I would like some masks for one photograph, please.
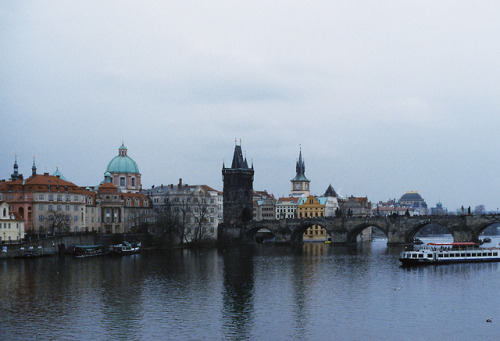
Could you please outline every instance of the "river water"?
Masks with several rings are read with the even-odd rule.
[[[81,259],[62,257],[0,261],[0,340],[107,340],[112,339],[135,340],[165,339],[178,340],[226,340],[230,339],[301,340],[495,340],[500,337],[500,263],[460,264],[406,268],[400,267],[398,257],[402,247],[386,247],[386,240],[377,240],[352,247],[306,244],[299,247],[264,245],[236,248],[197,250],[177,250],[120,257],[100,257]],[[498,245],[500,238],[493,238],[491,245]]]

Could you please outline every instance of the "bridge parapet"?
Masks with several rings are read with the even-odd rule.
[[[368,216],[346,217],[317,217],[311,218],[251,221],[241,227],[246,241],[252,242],[256,232],[260,229],[266,229],[275,235],[277,241],[285,243],[301,242],[303,233],[311,226],[318,225],[324,228],[330,236],[333,243],[345,244],[355,242],[357,235],[364,229],[371,226],[379,229],[387,236],[388,244],[411,244],[415,235],[420,229],[429,224],[438,224],[448,229],[456,242],[473,241],[478,241],[480,235],[485,228],[493,224],[500,224],[500,215],[494,215],[440,215],[414,216],[410,217],[404,216]]]

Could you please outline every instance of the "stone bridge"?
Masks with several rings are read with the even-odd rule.
[[[244,243],[255,243],[255,234],[263,228],[274,234],[277,243],[301,243],[304,232],[313,225],[318,225],[324,228],[331,239],[332,243],[339,244],[355,243],[357,235],[364,229],[371,226],[380,229],[387,237],[388,245],[405,244],[411,244],[415,235],[420,229],[429,224],[438,224],[447,229],[453,237],[455,242],[478,241],[480,235],[484,229],[493,224],[500,224],[500,215],[457,215],[415,216],[411,217],[397,216],[344,217],[312,218],[284,220],[251,221],[239,227],[226,228],[221,226],[222,233],[230,234],[233,240],[237,238]]]

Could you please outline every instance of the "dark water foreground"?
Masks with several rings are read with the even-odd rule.
[[[54,339],[73,340],[104,340],[115,339],[138,340],[163,339],[185,340],[267,339],[278,340],[304,339],[317,340],[497,340],[500,336],[500,263],[461,264],[407,268],[400,268],[398,258],[401,248],[388,248],[383,240],[351,247],[334,247],[322,244],[306,244],[298,248],[263,245],[245,248],[198,250],[181,250],[121,257],[19,259],[0,262],[0,340]],[[493,239],[492,244],[498,245],[499,239]]]

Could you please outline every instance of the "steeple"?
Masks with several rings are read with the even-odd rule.
[[[37,169],[35,163],[35,156],[33,156],[33,160],[32,171],[32,176],[36,176],[36,171]]]
[[[245,157],[244,159],[241,147],[241,143],[240,141],[240,145],[235,145],[235,147],[232,164],[231,168],[234,169],[248,169],[248,164]]]
[[[13,165],[14,171],[12,175],[11,173],[11,180],[15,180],[22,179],[22,174],[19,174],[18,172],[17,155],[16,153],[15,156],[15,160],[14,167]]]
[[[292,191],[290,195],[294,197],[299,196],[307,196],[310,194],[310,190],[309,186],[310,180],[306,178],[305,173],[305,163],[303,159],[301,151],[301,147],[300,146],[299,157],[296,164],[296,176],[291,181]]]
[[[296,167],[296,175],[294,179],[291,181],[310,181],[306,178],[305,173],[305,163],[303,160],[301,151],[301,147],[300,146],[299,159],[297,160]]]

